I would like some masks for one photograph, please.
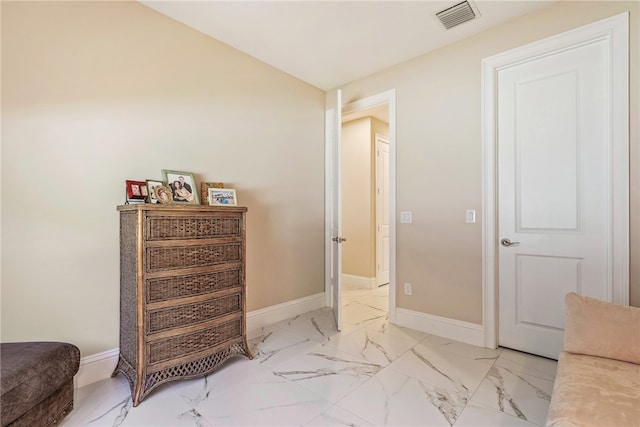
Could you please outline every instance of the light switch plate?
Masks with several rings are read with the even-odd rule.
[[[476,211],[474,210],[467,210],[466,213],[466,223],[476,223]]]
[[[403,211],[405,212],[400,212],[400,223],[412,223],[412,212],[410,211]]]

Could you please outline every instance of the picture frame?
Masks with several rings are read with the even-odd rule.
[[[144,201],[148,196],[148,190],[145,181],[125,180],[126,190],[126,197],[127,201]]]
[[[146,179],[146,184],[148,195],[146,202],[149,203],[155,204],[159,203],[158,199],[157,199],[155,194],[154,189],[157,186],[163,186],[164,182],[156,180],[154,180]]]
[[[154,195],[158,203],[163,204],[169,204],[173,203],[173,199],[171,190],[167,186],[163,185],[156,185],[154,188]]]
[[[202,205],[209,205],[208,190],[210,188],[224,188],[224,184],[219,182],[201,182],[200,200]]]
[[[196,181],[193,173],[189,172],[170,170],[163,169],[162,172],[163,178],[166,185],[172,192],[173,203],[188,204],[200,204],[198,192],[196,190]]]
[[[235,189],[219,188],[208,188],[208,200],[210,206],[237,206],[237,198]]]

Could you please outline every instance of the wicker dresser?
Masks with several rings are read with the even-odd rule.
[[[133,405],[137,406],[146,395],[159,385],[169,381],[198,377],[208,374],[231,356],[242,355],[252,358],[246,339],[245,238],[245,208],[180,205],[131,204],[117,207],[120,214],[120,262],[121,266],[120,291],[120,349],[119,360],[112,376],[122,373],[129,381],[132,392]]]

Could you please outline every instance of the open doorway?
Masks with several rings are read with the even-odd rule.
[[[370,107],[357,108],[357,104],[349,104],[343,108],[342,121],[342,187],[342,228],[346,241],[342,248],[342,313],[343,325],[348,328],[356,328],[375,320],[387,318],[390,312],[391,220],[390,145],[389,102]]]

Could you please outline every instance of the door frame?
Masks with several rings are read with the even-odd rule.
[[[396,297],[395,293],[396,283],[396,162],[396,89],[390,90],[358,100],[342,106],[341,115],[369,109],[384,104],[388,104],[389,114],[389,127],[390,161],[389,171],[390,185],[389,193],[390,213],[390,261],[389,300],[389,318],[391,323],[395,323],[396,313]],[[330,232],[333,213],[331,203],[325,203],[325,271],[331,273],[330,258],[332,244]],[[328,307],[332,304],[331,294],[332,290],[330,274],[325,274],[325,299]],[[329,177],[335,167],[335,156],[325,155],[325,175]],[[337,190],[332,185],[341,185],[341,183],[334,183],[326,180],[325,201],[329,200],[330,194]],[[325,136],[326,153],[330,152],[330,136]]]
[[[607,40],[610,47],[611,91],[610,115],[611,120],[609,158],[612,200],[609,206],[609,236],[611,280],[608,286],[609,301],[627,305],[629,301],[629,129],[628,72],[628,11],[615,16],[483,59],[482,64],[482,125],[483,166],[482,173],[483,210],[482,221],[482,265],[483,321],[485,347],[497,348],[498,342],[498,248],[497,149],[497,85],[498,71],[527,60],[603,39]]]

